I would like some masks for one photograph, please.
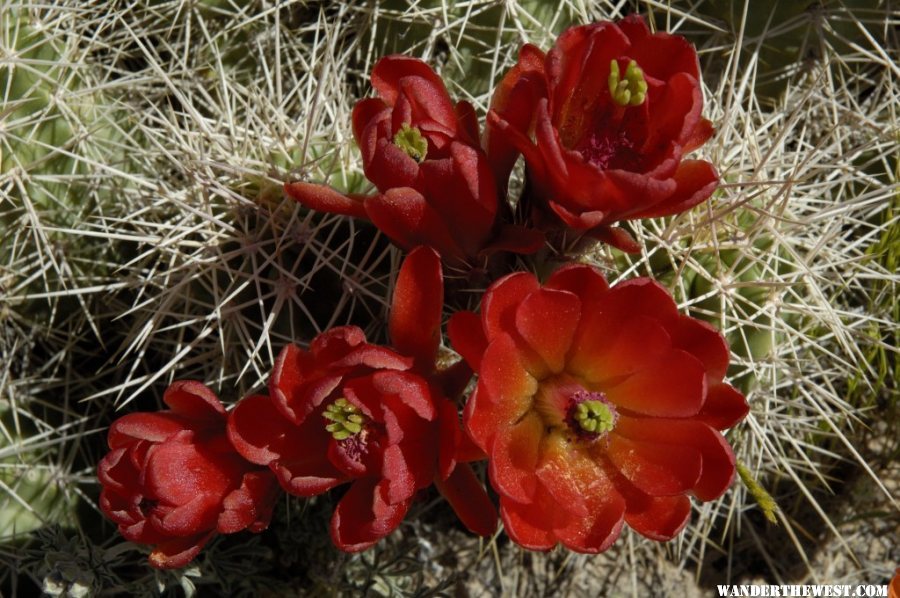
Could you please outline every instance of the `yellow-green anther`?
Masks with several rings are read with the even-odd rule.
[[[634,60],[630,61],[626,69],[623,80],[617,60],[613,59],[610,64],[610,74],[608,78],[609,91],[614,102],[621,106],[639,106],[646,100],[647,84],[641,69]]]
[[[428,147],[428,142],[422,135],[418,128],[413,127],[406,123],[404,123],[394,136],[393,143],[418,163],[426,158]]]
[[[332,422],[325,427],[335,440],[344,440],[361,432],[366,418],[361,414],[360,409],[342,397],[326,407],[322,417]]]
[[[577,405],[575,410],[574,419],[582,430],[591,433],[603,434],[612,430],[615,424],[615,415],[611,409],[603,402],[598,400],[587,400]]]

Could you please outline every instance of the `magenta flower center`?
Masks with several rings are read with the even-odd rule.
[[[640,162],[640,155],[635,149],[635,144],[624,129],[609,129],[601,126],[596,129],[581,142],[577,148],[585,160],[603,170],[610,169],[620,169],[634,171]]]
[[[604,437],[614,429],[618,416],[614,406],[603,393],[580,390],[570,396],[565,420],[571,430],[581,438],[593,441]]]

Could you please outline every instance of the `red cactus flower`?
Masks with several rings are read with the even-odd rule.
[[[129,414],[115,421],[110,428],[108,441],[111,451],[99,463],[98,474],[102,487],[100,506],[105,515],[117,524],[121,534],[129,541],[156,545],[149,558],[150,564],[158,568],[179,568],[189,563],[215,533],[232,533],[246,529],[257,533],[267,527],[278,492],[278,486],[271,472],[245,461],[228,442],[225,432],[226,422],[225,410],[213,392],[202,384],[193,380],[172,383],[163,398],[172,411]]]
[[[229,418],[229,438],[241,454],[252,462],[270,467],[285,490],[299,496],[313,496],[350,481],[351,485],[334,512],[330,528],[333,542],[344,551],[358,551],[369,547],[398,527],[418,491],[436,483],[469,529],[486,536],[496,528],[496,512],[468,465],[457,463],[471,458],[473,452],[461,433],[456,406],[444,396],[434,364],[440,338],[440,313],[442,302],[440,259],[431,249],[423,248],[411,253],[403,265],[395,293],[390,325],[397,347],[414,355],[407,358],[391,349],[367,343],[363,331],[351,326],[332,329],[315,337],[308,351],[289,345],[280,354],[270,379],[270,396],[251,396],[241,401]]]
[[[609,227],[616,221],[669,215],[687,210],[712,195],[719,178],[710,162],[682,159],[684,155],[703,144],[713,132],[710,122],[701,116],[702,102],[697,54],[691,44],[681,37],[662,33],[651,34],[643,19],[633,15],[617,23],[603,22],[570,28],[562,34],[546,56],[534,46],[524,45],[517,65],[507,73],[496,90],[488,116],[487,151],[499,180],[505,180],[519,152],[526,160],[530,192],[536,198],[537,216],[547,227],[558,223],[587,232],[624,250],[637,251],[637,245],[624,230]]]
[[[369,219],[401,248],[408,250],[419,245],[427,245],[437,250],[447,260],[466,261],[493,250],[532,252],[540,248],[543,238],[537,232],[499,223],[498,191],[485,155],[479,144],[478,124],[473,107],[464,101],[453,104],[441,79],[421,60],[401,56],[387,56],[377,62],[372,72],[372,84],[380,97],[360,100],[353,110],[353,133],[362,153],[364,172],[379,192],[369,197],[344,195],[326,186],[301,182],[287,183],[284,190],[291,197],[312,209]]]
[[[484,295],[481,316],[461,311],[450,320],[449,331],[453,346],[479,374],[478,384],[465,409],[464,423],[475,443],[488,454],[490,480],[500,496],[501,517],[512,540],[531,549],[548,549],[560,542],[572,550],[595,553],[607,549],[618,536],[624,523],[648,538],[667,541],[679,532],[689,519],[689,494],[705,501],[715,499],[727,489],[735,474],[735,457],[720,431],[743,419],[749,409],[743,396],[722,381],[730,358],[723,336],[705,322],[679,314],[670,295],[651,279],[634,279],[609,288],[601,273],[586,265],[569,265],[555,272],[542,287],[531,273],[515,273],[494,283]]]

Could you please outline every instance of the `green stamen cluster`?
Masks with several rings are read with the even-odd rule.
[[[418,163],[425,159],[427,154],[428,146],[427,140],[423,137],[419,129],[408,124],[404,123],[394,136],[393,143]]]
[[[358,408],[342,397],[338,399],[328,406],[323,413],[323,417],[332,422],[326,426],[326,430],[331,433],[334,440],[344,440],[361,432],[365,419]]]
[[[624,81],[620,77],[620,69],[617,61],[613,59],[610,64],[610,74],[608,79],[609,89],[614,102],[622,107],[627,105],[636,106],[641,105],[646,99],[647,86],[642,70],[633,59],[626,68]]]
[[[603,434],[612,430],[615,423],[615,416],[608,406],[604,402],[597,400],[588,400],[578,404],[575,409],[574,418],[580,428],[586,432],[597,434]]]

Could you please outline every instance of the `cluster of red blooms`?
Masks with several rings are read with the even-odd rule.
[[[228,413],[210,390],[198,382],[175,382],[164,395],[171,412],[130,414],[113,423],[109,436],[110,453],[100,462],[101,506],[127,539],[156,546],[149,559],[155,567],[183,567],[215,533],[265,529],[280,491],[308,498],[349,483],[333,514],[330,530],[335,545],[350,552],[366,549],[397,528],[420,491],[434,484],[471,531],[488,536],[497,528],[497,508],[468,463],[485,459],[506,533],[523,547],[544,550],[559,544],[590,554],[608,549],[626,524],[649,539],[669,540],[683,529],[690,515],[690,496],[706,502],[722,495],[735,477],[735,456],[721,433],[748,414],[746,399],[724,381],[730,353],[722,335],[707,323],[679,314],[671,295],[652,279],[637,278],[610,287],[597,268],[572,262],[541,281],[531,273],[515,272],[495,280],[484,293],[480,312],[452,313],[446,335],[462,360],[447,368],[437,366],[445,304],[443,266],[477,268],[497,256],[535,253],[562,230],[588,235],[626,251],[638,249],[633,238],[615,222],[678,213],[708,198],[719,180],[711,163],[682,158],[712,135],[711,123],[703,118],[697,55],[684,38],[650,31],[642,19],[633,17],[567,29],[547,54],[527,44],[495,92],[482,137],[474,109],[466,102],[453,103],[440,77],[420,60],[398,56],[383,57],[372,70],[372,84],[379,97],[360,100],[353,112],[353,130],[374,195],[349,197],[323,185],[295,181],[284,186],[288,195],[311,209],[368,219],[408,254],[399,272],[389,316],[390,347],[370,344],[358,327],[336,327],[317,336],[305,350],[293,345],[283,349],[271,374],[268,394],[245,397]],[[506,199],[510,171],[520,155],[526,164],[526,184],[514,210]],[[474,374],[475,390],[463,396]]]

